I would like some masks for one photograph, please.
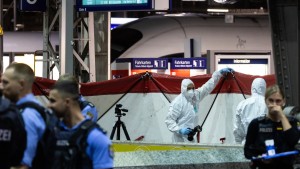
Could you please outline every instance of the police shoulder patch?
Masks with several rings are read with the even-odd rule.
[[[90,112],[87,112],[86,115],[92,119],[93,119],[94,115]]]

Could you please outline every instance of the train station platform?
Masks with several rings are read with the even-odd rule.
[[[114,141],[113,144],[114,152],[114,164],[115,168],[120,169],[137,169],[141,168],[150,169],[194,169],[198,168],[205,169],[236,169],[249,168],[249,160],[245,159],[243,152],[243,146],[239,145],[228,145],[222,144],[214,145],[178,143],[176,144],[153,143],[122,141]]]

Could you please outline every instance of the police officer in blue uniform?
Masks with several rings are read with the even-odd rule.
[[[95,122],[97,122],[98,116],[98,111],[94,104],[91,104],[93,103],[87,101],[81,94],[79,98],[81,110],[83,115],[87,118],[89,118],[93,120]],[[75,82],[80,86],[77,79],[72,75],[68,74],[64,74],[59,77],[58,81],[71,81]]]
[[[23,127],[23,120],[19,117],[18,113],[19,113],[17,108],[7,99],[3,97],[2,92],[3,94],[3,89],[2,82],[0,82],[0,168],[3,169],[10,169],[11,166],[19,165],[23,157],[24,149],[26,142],[26,138],[21,139],[19,138],[27,135],[20,135],[20,132],[23,132],[24,130],[20,131],[20,128]],[[1,63],[0,65],[0,69],[2,69]],[[23,142],[22,146],[21,142]]]
[[[79,169],[88,168],[89,169],[113,168],[113,155],[111,147],[112,144],[110,140],[96,123],[91,121],[90,119],[85,118],[81,112],[79,101],[78,102],[79,97],[78,84],[73,81],[57,81],[53,87],[49,94],[49,101],[48,107],[52,109],[55,113],[59,119],[61,119],[56,136],[57,138],[55,151],[55,155],[52,168],[60,169],[61,168],[71,168],[74,166]],[[80,148],[75,151],[71,152],[78,152],[77,154],[73,154],[67,153],[68,151],[76,146]],[[86,129],[88,130],[82,132],[77,132]],[[69,161],[73,158],[73,156],[75,160]],[[84,142],[84,144],[76,144]],[[69,155],[71,157],[64,158]]]
[[[35,97],[32,92],[32,87],[34,80],[34,73],[32,69],[28,65],[21,63],[13,63],[7,67],[4,73],[2,78],[3,92],[4,96],[17,105],[19,105],[25,102],[31,101],[41,105]],[[22,165],[16,168],[19,168],[25,169],[31,167],[33,161],[35,157],[38,144],[38,142],[42,137],[44,133],[46,125],[42,117],[38,111],[32,108],[25,108],[22,113],[23,119],[24,119],[25,127],[27,134],[27,146],[22,161]]]

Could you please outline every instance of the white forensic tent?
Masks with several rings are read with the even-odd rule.
[[[167,114],[170,102],[180,93],[180,87],[183,77],[172,76],[146,72],[118,79],[115,79],[102,82],[97,82],[81,84],[81,93],[88,100],[95,104],[99,111],[99,118],[98,123],[107,131],[107,135],[110,136],[117,119],[115,112],[116,104],[123,104],[121,108],[128,109],[125,116],[121,116],[121,120],[125,125],[131,140],[135,140],[162,143],[171,143],[171,133],[167,128],[164,121]],[[233,118],[235,114],[235,109],[238,103],[244,99],[243,93],[248,98],[251,93],[251,84],[254,78],[259,77],[235,72],[234,75],[229,74],[222,85],[223,78],[212,92],[212,93],[202,100],[200,104],[200,114],[199,125],[202,125],[206,115],[207,117],[203,126],[203,130],[200,134],[200,143],[208,144],[213,143],[221,143],[220,138],[225,138],[225,143],[234,143],[233,132],[232,134],[233,124]],[[40,96],[39,98],[45,103],[47,100],[44,95],[48,93],[49,89],[55,81],[41,78],[37,78],[33,90],[35,94]],[[212,75],[200,75],[189,78],[195,83],[196,88],[202,86]],[[258,76],[265,79],[268,86],[275,84],[275,75],[268,75],[266,76]],[[126,140],[122,126],[120,129],[120,140]],[[113,140],[116,140],[117,134],[117,130],[114,135]]]

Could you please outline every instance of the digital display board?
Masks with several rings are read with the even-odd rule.
[[[117,11],[140,10],[149,10],[153,8],[153,0],[76,0],[76,6],[78,11]]]

